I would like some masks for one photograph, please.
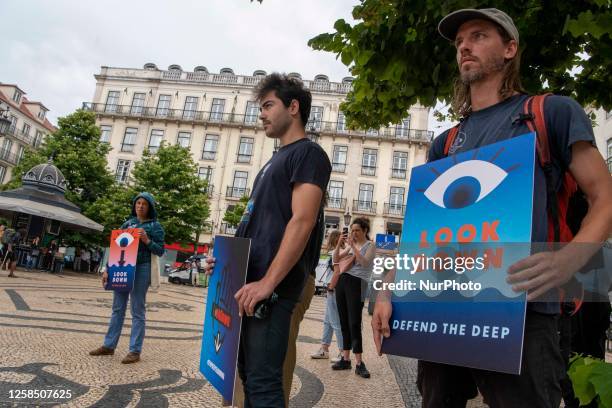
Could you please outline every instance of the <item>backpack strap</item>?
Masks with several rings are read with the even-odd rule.
[[[444,156],[448,156],[449,152],[450,149],[454,142],[459,131],[460,123],[451,128],[448,133],[446,139],[444,147]]]
[[[546,181],[547,205],[550,216],[548,221],[552,221],[553,231],[553,237],[551,237],[554,242],[560,242],[560,220],[559,205],[556,188],[553,182],[553,178],[550,148],[549,140],[544,115],[544,104],[546,99],[551,93],[546,94],[531,96],[525,101],[523,111],[523,117],[528,127],[531,131],[536,133],[536,152],[541,166],[544,172]]]
[[[548,93],[546,94],[531,96],[525,101],[523,110],[525,121],[530,131],[535,132],[537,138],[536,145],[536,149],[540,163],[543,168],[551,163],[551,158],[549,140],[544,115],[544,103],[547,97],[552,94]]]

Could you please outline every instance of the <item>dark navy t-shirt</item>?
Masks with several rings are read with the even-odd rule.
[[[264,276],[277,253],[287,225],[292,216],[292,196],[294,183],[307,183],[317,185],[325,193],[331,172],[331,163],[325,151],[316,143],[304,138],[280,148],[259,172],[255,180],[252,193],[235,236],[251,238],[251,250],[247,275],[247,283],[259,280]],[[301,294],[306,277],[318,260],[310,259],[317,257],[321,242],[314,242],[322,237],[316,232],[323,226],[322,207],[321,206],[315,227],[310,235],[306,248],[295,265],[275,290],[278,295],[297,300]]]
[[[516,119],[523,110],[524,104],[529,95],[518,94],[485,109],[474,112],[462,122],[458,133],[453,144],[449,150],[449,155],[463,152],[525,134],[530,132],[526,124]],[[595,144],[591,123],[581,106],[572,99],[564,96],[551,95],[545,100],[544,113],[552,157],[551,161],[553,168],[553,181],[557,189],[561,186],[563,175],[567,170],[571,161],[571,146],[578,141],[586,141]],[[532,225],[532,242],[546,242],[548,233],[546,202],[546,182],[544,172],[536,159],[534,182],[533,220]],[[448,130],[434,139],[428,154],[428,162],[444,158],[444,147]],[[529,305],[530,309],[545,313],[559,313],[558,303],[538,302]]]

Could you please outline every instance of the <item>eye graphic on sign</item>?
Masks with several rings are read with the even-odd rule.
[[[115,243],[119,246],[123,248],[127,247],[128,246],[133,242],[134,238],[132,235],[126,232],[124,232],[115,238]]]
[[[490,162],[481,160],[470,160],[456,164],[448,169],[438,177],[423,193],[430,201],[440,207],[450,209],[458,209],[466,207],[478,202],[489,194],[505,179],[508,174],[505,170]]]

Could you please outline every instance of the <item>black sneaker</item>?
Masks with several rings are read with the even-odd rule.
[[[362,362],[361,364],[356,365],[355,373],[363,378],[370,378],[370,374],[365,365],[366,364]]]
[[[334,370],[346,370],[351,369],[351,362],[350,360],[346,360],[342,357],[338,362],[335,363],[330,367]]]

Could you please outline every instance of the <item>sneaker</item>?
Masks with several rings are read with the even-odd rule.
[[[344,360],[344,358],[342,356],[339,361],[331,366],[332,368],[332,370],[346,370],[351,369],[351,361],[349,360]]]
[[[321,348],[320,349],[310,355],[312,359],[328,359],[329,357],[329,352],[324,350],[325,349]]]
[[[128,364],[135,363],[139,361],[140,361],[140,354],[138,353],[133,352],[129,352],[124,358],[121,362],[123,364]]]
[[[332,364],[339,362],[342,358],[342,353],[338,353],[337,357],[332,358],[330,361],[331,365]]]
[[[363,378],[370,378],[370,374],[366,367],[364,363],[363,362],[360,364],[356,365],[355,373]]]
[[[102,346],[98,348],[89,352],[89,355],[93,356],[112,355],[114,354],[114,349],[109,348]]]

